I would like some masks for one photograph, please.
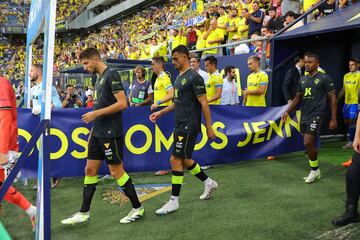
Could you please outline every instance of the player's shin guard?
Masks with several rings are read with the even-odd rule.
[[[318,160],[310,160],[309,158],[309,164],[311,168],[311,170],[316,171],[318,169],[319,165]]]
[[[193,165],[190,167],[188,169],[192,175],[196,176],[196,177],[202,181],[205,181],[208,177],[201,168],[199,164],[198,163],[194,161]]]
[[[94,194],[96,190],[96,186],[98,182],[98,176],[85,176],[84,181],[83,196],[83,200],[80,212],[85,213],[83,212],[88,212],[90,209],[91,202]]]
[[[129,199],[132,205],[132,207],[136,209],[141,207],[141,204],[138,198],[133,184],[131,179],[126,172],[120,177],[120,178],[116,180],[118,185],[119,185],[125,194]]]
[[[4,197],[5,200],[20,207],[21,208],[25,211],[28,210],[31,205],[31,204],[21,193],[17,191],[14,187],[10,186]]]
[[[172,180],[171,178],[172,186],[172,196],[177,197],[179,196],[182,184],[183,184],[184,177],[184,173],[182,172],[177,171],[173,171],[172,174]]]

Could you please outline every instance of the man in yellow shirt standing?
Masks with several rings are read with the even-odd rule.
[[[337,101],[339,101],[345,94],[345,103],[343,107],[343,113],[344,123],[348,126],[349,142],[342,148],[352,148],[353,142],[355,135],[356,121],[359,110],[358,110],[360,87],[360,71],[358,70],[360,65],[358,59],[349,59],[349,68],[350,72],[345,75],[343,81],[343,87],[338,96]],[[348,167],[352,163],[351,159],[343,163],[343,166]]]
[[[172,99],[174,94],[174,91],[173,86],[169,77],[166,73],[165,74],[164,67],[165,61],[163,57],[154,57],[152,60],[152,68],[153,72],[157,75],[157,77],[154,84],[154,102],[151,106],[151,112],[160,106],[168,106],[172,103]],[[170,172],[169,170],[160,170],[155,173],[155,175],[164,175]]]
[[[226,31],[229,25],[229,17],[225,10],[225,8],[224,6],[220,6],[218,10],[218,12],[220,16],[217,20],[217,27],[220,31],[221,32],[223,37],[224,37],[223,42],[222,40],[221,44],[225,44],[227,42],[228,36],[227,31]],[[226,54],[226,47],[222,48],[222,55],[225,56]]]
[[[187,38],[188,37],[184,36],[183,32],[184,32],[182,28],[180,30],[176,29],[173,29],[173,39],[171,47],[172,50],[176,48],[176,47],[180,45],[184,45],[187,46]]]
[[[228,35],[228,41],[226,42],[230,43],[233,42],[233,36],[237,33],[238,27],[238,26],[240,19],[238,15],[238,11],[236,8],[231,10],[231,15],[229,21],[229,25],[227,29]],[[230,54],[233,55],[234,53],[235,46],[231,46],[230,48],[229,46]]]
[[[213,56],[209,56],[204,59],[205,64],[205,68],[209,75],[210,75],[209,79],[205,82],[207,97],[208,103],[212,105],[220,105],[220,100],[222,92],[223,80],[217,68],[217,59]]]
[[[260,67],[260,58],[254,55],[255,56],[250,56],[248,59],[248,67],[251,72],[251,73],[247,78],[247,88],[243,91],[244,101],[244,105],[246,106],[261,107],[266,107],[266,100],[265,98],[268,85],[268,77],[267,73],[261,70]]]
[[[207,31],[203,37],[204,40],[206,40],[206,48],[217,46],[219,46],[224,39],[223,33],[217,27],[217,21],[216,19],[212,19],[210,22],[210,26],[208,31]],[[221,54],[221,52],[217,50],[220,50],[216,48],[215,49],[207,50],[203,53],[205,57],[208,56],[217,56],[219,52],[220,56]]]
[[[152,60],[152,68],[153,72],[157,75],[154,86],[154,102],[151,106],[151,110],[153,110],[160,106],[167,106],[171,104],[174,92],[172,84],[170,79],[168,75],[166,74],[164,70],[164,66],[165,62],[163,57],[154,57]]]

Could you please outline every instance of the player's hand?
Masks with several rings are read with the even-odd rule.
[[[287,119],[289,114],[290,113],[286,112],[285,113],[281,115],[281,120],[282,122],[286,122]]]
[[[206,128],[206,132],[209,139],[214,140],[216,139],[216,136],[212,127],[213,126],[210,126]]]
[[[292,99],[290,99],[286,102],[289,104],[292,103]]]
[[[8,158],[6,154],[0,153],[0,165],[6,165],[8,162]]]
[[[35,105],[32,109],[32,114],[37,115],[39,115],[41,112],[41,105]]]
[[[97,115],[95,111],[92,111],[87,113],[83,115],[82,116],[82,121],[87,124],[88,123],[89,123],[96,119],[97,117]]]
[[[153,103],[150,108],[151,110],[152,111],[157,108],[158,108],[158,104],[157,103]]]
[[[246,87],[244,90],[241,90],[242,92],[243,97],[246,98],[248,94],[248,91]]]
[[[357,135],[354,139],[353,144],[353,149],[358,153],[360,153],[360,139]]]
[[[161,115],[160,111],[152,113],[149,117],[149,120],[154,123],[159,119]]]
[[[336,129],[337,127],[337,120],[335,119],[331,119],[329,123],[329,129],[332,130]]]

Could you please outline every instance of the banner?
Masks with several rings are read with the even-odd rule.
[[[202,133],[198,135],[198,139],[192,158],[204,165],[225,163],[248,160],[303,150],[303,141],[300,132],[300,111],[295,112],[284,124],[280,120],[281,114],[286,110],[287,106],[270,108],[265,108],[226,106],[211,106],[213,125],[217,138],[214,142],[207,139],[205,126],[202,126]],[[156,124],[151,123],[149,119],[150,111],[148,107],[131,107],[123,112],[124,148],[124,163],[126,170],[131,172],[140,171],[152,171],[170,168],[169,161],[173,141],[172,134],[174,126],[173,113],[161,117]],[[52,111],[50,137],[51,135],[51,175],[60,177],[71,176],[83,176],[87,153],[87,141],[91,124],[85,125],[81,120],[81,116],[89,109],[82,108],[78,109],[56,109]],[[32,115],[30,109],[19,109],[19,131],[20,151],[25,146],[40,119],[36,116]],[[24,175],[30,177],[35,176],[36,171],[38,150],[34,149],[27,161],[22,171]],[[107,174],[107,169],[104,163],[100,174]]]

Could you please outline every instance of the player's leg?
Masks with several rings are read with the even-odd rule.
[[[123,158],[123,138],[110,138],[106,139],[101,137],[100,144],[108,166],[110,172],[112,177],[114,177],[117,183],[121,188],[125,194],[129,199],[131,203],[133,208],[127,216],[120,220],[120,223],[128,223],[132,222],[144,215],[144,209],[141,204],[137,196],[132,180],[129,176],[124,169],[122,160]]]
[[[98,181],[98,172],[100,168],[102,161],[100,160],[104,159],[104,156],[99,145],[99,139],[91,136],[88,145],[88,158],[85,169],[84,185],[83,190],[83,198],[81,207],[79,212],[75,213],[72,217],[65,219],[60,222],[63,224],[73,224],[85,222],[89,220],[90,216],[90,207],[93,196],[95,192]]]
[[[12,186],[10,186],[4,197],[5,200],[21,208],[26,212],[30,219],[31,220],[33,229],[35,228],[35,225],[36,207],[31,204],[28,200],[27,198],[26,198]],[[0,166],[0,189],[1,187],[5,177],[4,172],[4,171]]]
[[[129,223],[135,221],[143,216],[144,212],[144,208],[141,204],[139,200],[134,186],[132,182],[132,180],[126,172],[123,167],[123,163],[122,162],[109,164],[108,160],[108,165],[111,175],[115,178],[117,183],[121,188],[130,201],[132,205],[132,209],[127,216],[126,216],[120,220],[120,223]]]
[[[189,171],[192,175],[196,177],[204,183],[204,191],[202,195],[200,197],[201,200],[204,200],[209,199],[211,194],[218,186],[217,182],[214,181],[214,180],[207,176],[203,170],[197,162],[191,159],[185,159],[183,163],[184,165]]]
[[[360,192],[360,154],[356,153],[353,156],[353,162],[348,169],[346,177],[346,189],[347,195],[345,211],[342,215],[332,220],[332,223],[336,226],[343,226],[348,224],[354,222],[360,221],[359,215],[357,211],[358,209],[358,204]]]
[[[156,211],[156,214],[161,215],[165,215],[172,212],[176,211],[179,207],[179,197],[184,178],[183,165],[183,158],[177,156],[171,155],[170,161],[172,172],[172,176],[171,180],[172,186],[172,193],[169,201],[162,206],[161,208]],[[173,154],[175,151],[177,150],[173,150]],[[176,147],[176,142],[175,145]]]
[[[316,135],[305,133],[304,136],[304,146],[305,146],[309,161],[309,163],[311,170],[308,176],[304,178],[306,184],[307,183],[311,183],[318,179],[320,179],[321,175],[320,174],[319,165],[317,157],[318,153],[316,147]]]

